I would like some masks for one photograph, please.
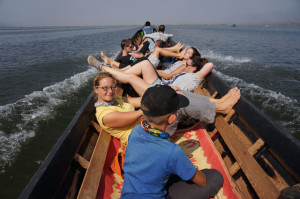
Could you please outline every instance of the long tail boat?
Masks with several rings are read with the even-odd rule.
[[[300,142],[273,121],[265,114],[243,97],[239,101],[234,107],[233,111],[227,115],[221,114],[217,115],[214,124],[202,125],[215,150],[221,158],[218,160],[224,165],[230,181],[234,183],[235,189],[238,194],[238,198],[278,198],[283,190],[288,190],[294,185],[299,184],[300,180]],[[99,126],[96,120],[93,93],[92,92],[70,123],[21,194],[18,198],[100,198],[97,195],[103,179],[103,171],[109,147],[113,138]],[[205,81],[193,92],[215,98],[219,98],[223,96],[228,92],[229,87],[213,72],[207,76]],[[137,45],[142,41],[142,30],[138,30],[132,38]],[[168,40],[172,46],[176,43],[172,40]]]

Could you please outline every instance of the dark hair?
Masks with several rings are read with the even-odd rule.
[[[123,39],[121,43],[121,45],[122,51],[126,45],[126,47],[130,46],[130,44],[133,44],[132,40],[129,38],[127,39]]]
[[[165,30],[165,25],[160,25],[158,31],[164,32]]]
[[[193,64],[191,64],[195,67],[196,67],[195,73],[196,72],[197,72],[202,69],[203,66],[207,63],[208,63],[208,59],[206,58],[202,58],[199,56],[193,56],[195,57],[191,58]]]
[[[191,59],[196,56],[202,57],[201,56],[201,55],[198,50],[194,47],[189,47],[193,50],[193,54],[191,58]]]
[[[164,41],[162,40],[156,40],[156,42],[154,43],[158,44],[158,47],[162,48],[164,43]]]
[[[145,26],[150,26],[152,24],[148,21],[146,21],[145,24]]]

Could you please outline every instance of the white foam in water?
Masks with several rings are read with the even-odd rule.
[[[272,99],[277,100],[281,103],[289,104],[291,103],[296,104],[298,100],[294,99],[293,99],[284,95],[279,92],[279,93],[276,92],[271,90],[265,89],[256,85],[252,83],[248,83],[239,78],[233,77],[228,76],[218,71],[215,71],[217,75],[221,76],[228,84],[233,85],[239,85],[237,86],[241,89],[245,89],[248,93],[249,91],[253,97],[257,96],[258,95],[262,97],[266,98],[270,100]]]
[[[201,53],[202,57],[208,57],[215,60],[223,62],[226,61],[224,62],[239,63],[244,63],[251,62],[251,58],[244,57],[240,57],[226,56],[216,53],[211,50],[203,50],[202,48]]]
[[[296,124],[300,122],[300,108],[297,100],[286,96],[279,92],[279,93],[272,90],[265,89],[252,83],[248,83],[239,78],[233,77],[228,76],[218,71],[215,71],[218,76],[222,77],[231,87],[238,86],[241,90],[242,95],[247,95],[247,98],[251,98],[250,101],[255,101],[261,104],[260,109],[265,112],[270,111],[280,115],[287,114],[290,119],[287,122],[286,120],[276,121],[284,127],[289,128],[289,124],[293,123]],[[286,112],[286,110],[292,110],[295,114]],[[294,133],[293,132],[292,128],[290,132],[290,133]]]
[[[36,130],[40,121],[48,119],[54,116],[55,114],[54,108],[64,103],[65,102],[64,97],[68,96],[74,93],[98,72],[92,68],[84,72],[79,73],[63,81],[50,86],[46,87],[41,91],[36,91],[26,96],[22,99],[12,104],[8,104],[4,106],[0,106],[0,171],[1,173],[5,172],[5,168],[12,163],[17,153],[19,152],[21,144],[27,141],[36,135]],[[3,132],[4,126],[9,126],[9,132]]]

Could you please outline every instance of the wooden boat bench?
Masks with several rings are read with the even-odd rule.
[[[82,167],[86,169],[86,172],[82,183],[77,197],[79,199],[92,199],[96,198],[97,193],[102,174],[103,169],[109,145],[111,139],[111,135],[104,130],[99,126],[99,124],[92,120],[91,125],[96,129],[99,134],[96,144],[91,157],[89,161],[79,155],[77,153],[75,157]]]

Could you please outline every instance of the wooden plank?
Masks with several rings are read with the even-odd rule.
[[[248,149],[248,153],[249,151],[250,155],[254,156],[264,145],[264,143],[262,139],[261,138],[259,139],[249,148]],[[239,164],[236,162],[230,167],[229,172],[232,177],[240,168]]]
[[[245,182],[245,180],[240,176],[235,182],[237,186],[237,189],[236,189],[239,193],[243,199],[247,199],[256,198],[251,194],[253,194],[249,189],[249,188]]]
[[[74,157],[75,161],[76,161],[85,169],[87,169],[89,166],[89,161],[88,161],[80,155],[77,153],[76,153]]]
[[[91,123],[92,126],[96,129],[99,134],[101,134],[99,133],[103,130],[99,125],[99,124],[92,120]]]
[[[227,123],[222,116],[218,116],[215,123],[216,127],[227,145],[230,149],[232,153],[244,172],[255,191],[260,198],[277,198],[280,194],[279,190],[275,186],[269,179],[267,175],[252,156],[250,154],[244,146],[238,139],[235,134]]]
[[[253,156],[263,147],[265,143],[264,142],[260,137],[248,150],[251,155]]]
[[[239,169],[240,171],[240,167],[238,163],[236,161],[229,169],[229,173],[231,176],[235,175],[238,171]]]
[[[92,199],[96,198],[96,196],[103,169],[109,144],[110,143],[111,135],[106,132],[106,131],[102,130],[100,133],[99,137],[92,156],[90,161],[90,165],[86,172],[84,179],[77,198],[80,199]]]
[[[216,90],[211,97],[214,98],[218,95],[218,92]]]
[[[218,151],[222,158],[227,169],[231,167],[233,163],[232,162],[228,155],[226,154],[225,150],[222,145],[220,141],[218,140],[220,139],[216,139],[214,142],[215,147],[217,151]]]
[[[253,145],[253,144],[241,129],[233,123],[230,124],[231,129],[235,134],[238,139],[243,145],[244,147],[248,149],[249,148]]]
[[[229,112],[231,113],[229,113],[225,116],[225,120],[228,122],[235,113],[235,112],[233,109]],[[210,138],[213,138],[218,132],[218,131],[216,128],[210,132],[208,130],[208,136],[209,134]]]

